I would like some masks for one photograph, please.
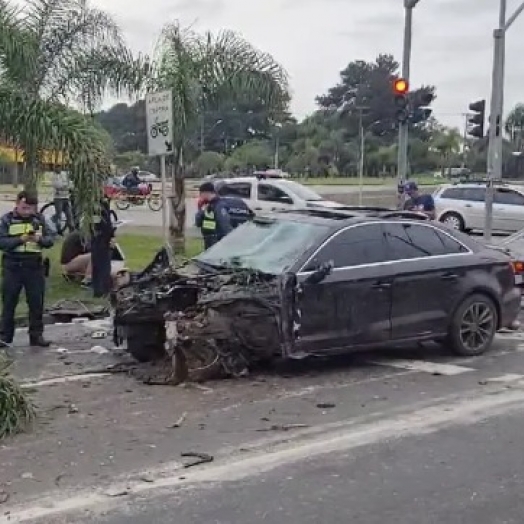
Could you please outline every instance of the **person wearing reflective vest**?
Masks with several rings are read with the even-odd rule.
[[[199,191],[200,195],[199,202],[199,209],[195,218],[195,224],[201,231],[203,237],[205,250],[219,241],[230,232],[233,228],[227,207],[222,200],[216,193],[213,183],[209,182],[205,182],[200,186]]]
[[[43,321],[45,286],[45,267],[42,251],[52,247],[54,242],[54,232],[44,218],[37,210],[38,201],[36,195],[23,191],[18,194],[14,210],[0,217],[0,249],[3,253],[2,260],[2,307],[0,345],[6,346],[12,344],[15,328],[14,317],[20,294],[24,288],[29,312],[29,336],[31,346],[47,347],[51,344],[43,336],[44,326]]]

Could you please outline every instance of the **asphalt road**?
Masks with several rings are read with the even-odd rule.
[[[243,472],[240,479],[220,481],[167,492],[157,497],[139,499],[123,512],[118,511],[91,519],[67,521],[104,524],[192,524],[196,522],[222,524],[262,523],[267,524],[378,524],[391,523],[414,524],[521,524],[524,516],[522,434],[524,430],[524,420],[520,409],[510,413],[489,417],[471,424],[460,425],[433,433],[383,441],[367,446],[352,448],[348,442],[337,451],[290,462],[259,473],[254,466],[250,472]]]
[[[89,370],[102,369],[116,358],[113,352],[102,354],[91,347],[109,342],[97,340],[78,345],[81,337],[68,326],[53,326],[47,334],[54,340],[61,338],[63,346],[55,351],[31,351],[23,346],[26,335],[18,334],[15,374],[36,393],[43,423],[32,433],[0,446],[0,484],[11,496],[0,508],[0,523],[69,524],[190,524],[196,522],[220,524],[270,523],[382,524],[386,522],[408,524],[521,524],[524,510],[522,435],[524,427],[524,333],[500,334],[491,352],[478,358],[456,359],[438,347],[395,349],[328,361],[303,362],[279,371],[257,374],[245,380],[228,380],[187,388],[144,386],[126,374],[88,375]],[[185,469],[190,458],[180,458],[184,452],[208,453],[215,461]],[[99,330],[101,325],[93,323],[74,329]]]

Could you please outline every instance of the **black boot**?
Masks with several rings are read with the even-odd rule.
[[[36,336],[31,336],[30,339],[30,345],[34,347],[48,347],[52,344],[42,336],[44,335],[38,335]]]

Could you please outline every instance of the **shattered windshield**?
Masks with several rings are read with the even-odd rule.
[[[271,274],[279,274],[285,271],[303,255],[308,249],[322,241],[324,237],[330,230],[329,226],[318,224],[299,222],[288,220],[258,219],[240,226],[219,242],[193,260],[215,267],[231,267],[248,268]]]

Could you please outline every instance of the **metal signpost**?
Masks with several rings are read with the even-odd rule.
[[[494,186],[494,181],[502,179],[503,153],[503,116],[504,94],[505,54],[505,39],[507,31],[524,10],[524,2],[516,9],[512,16],[507,19],[507,0],[500,0],[499,13],[499,23],[493,34],[494,38],[494,49],[492,79],[492,88],[489,121],[489,140],[487,166],[488,182],[485,203],[485,218],[484,237],[489,242],[492,237]]]
[[[146,121],[148,137],[148,152],[149,156],[160,156],[162,197],[162,220],[163,236],[166,247],[169,247],[168,212],[167,186],[166,179],[166,156],[173,154],[173,122],[172,93],[171,89],[159,92],[146,94]]]

